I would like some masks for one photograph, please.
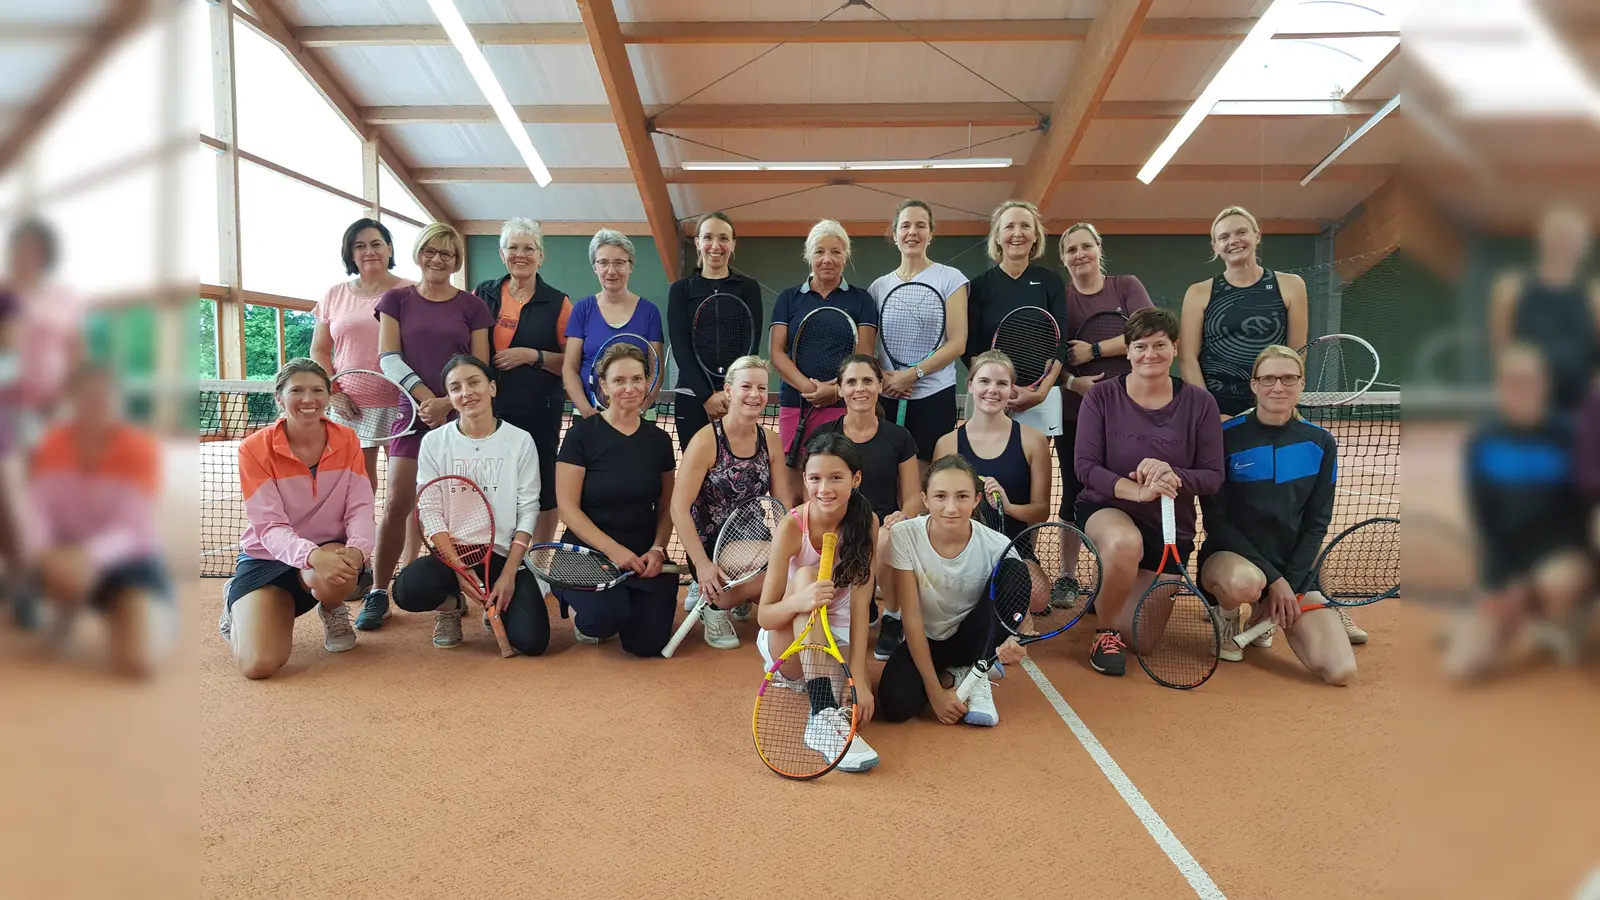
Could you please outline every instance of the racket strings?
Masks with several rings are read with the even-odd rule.
[[[400,389],[387,379],[377,375],[361,372],[352,372],[335,376],[331,381],[337,392],[331,397],[326,414],[328,419],[351,428],[365,441],[387,440],[404,432],[413,420],[409,400],[402,395]]]
[[[1305,381],[1300,403],[1304,405],[1337,405],[1366,390],[1373,384],[1377,374],[1378,360],[1367,346],[1354,340],[1331,337],[1312,342],[1305,350]]]
[[[806,377],[818,380],[830,380],[837,377],[839,364],[855,350],[857,336],[848,319],[842,314],[835,315],[812,316],[802,323],[794,344],[794,363]]]
[[[541,547],[533,550],[529,557],[532,566],[542,572],[546,573],[551,580],[563,584],[577,585],[590,584],[597,585],[610,583],[622,575],[610,561],[594,553],[550,547]]]
[[[1093,344],[1124,336],[1126,328],[1127,318],[1117,313],[1098,313],[1089,317],[1075,335],[1077,340]]]
[[[750,351],[754,328],[749,312],[742,301],[729,295],[716,295],[701,303],[692,331],[692,343],[695,354],[702,365],[721,376],[731,363]]]
[[[1379,597],[1399,585],[1401,558],[1399,521],[1391,519],[1376,519],[1360,525],[1338,538],[1326,551],[1319,569],[1317,581],[1324,595],[1330,599],[1352,601]]]
[[[1168,687],[1187,688],[1198,686],[1208,679],[1216,667],[1219,644],[1217,613],[1184,583],[1175,580],[1155,582],[1138,605],[1132,633],[1133,648],[1141,665],[1154,680]]]
[[[781,504],[771,498],[760,498],[756,501],[736,508],[721,528],[713,554],[713,560],[730,580],[739,580],[763,570],[767,564],[771,542],[784,511]]]
[[[944,339],[944,299],[934,287],[913,282],[895,288],[886,300],[880,314],[881,325],[880,338],[887,353],[896,366],[912,365],[926,358],[936,350]]]
[[[757,699],[754,722],[755,740],[763,760],[777,773],[794,778],[811,778],[828,771],[842,759],[854,732],[855,692],[849,671],[821,645],[806,644],[779,660]]]
[[[993,348],[1004,352],[1011,358],[1016,371],[1016,381],[1018,385],[1030,387],[1041,381],[1058,351],[1059,333],[1050,317],[1042,311],[1021,310],[1006,316],[997,328],[993,342]]]

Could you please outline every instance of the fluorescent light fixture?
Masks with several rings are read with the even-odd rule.
[[[1240,66],[1249,64],[1259,53],[1262,46],[1272,39],[1281,24],[1299,5],[1299,0],[1274,0],[1201,94],[1158,147],[1138,174],[1138,180],[1146,184],[1151,183],[1193,133],[1219,100],[1224,85],[1228,84],[1233,70]]]
[[[916,160],[807,161],[764,161],[760,160],[684,161],[680,167],[687,171],[864,171],[1003,168],[1012,166],[1013,158],[941,158]]]
[[[471,75],[539,185],[543,187],[552,182],[552,176],[536,149],[482,52],[452,0],[428,0],[429,5],[462,58]]]
[[[1300,185],[1305,186],[1344,153],[1374,127],[1401,105],[1401,95],[1397,94],[1377,112],[1347,137],[1330,153],[1322,160],[1301,180]]]

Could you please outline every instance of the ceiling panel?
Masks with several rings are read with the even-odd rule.
[[[345,46],[318,50],[350,89],[358,105],[481,105],[486,102],[454,47],[435,45],[431,46]],[[507,46],[485,45],[484,53],[512,104],[605,104],[608,100],[591,51],[584,45]]]
[[[503,129],[497,124],[458,124],[421,123],[385,127],[383,133],[412,166],[521,166],[523,161]],[[627,167],[629,163],[617,127],[609,124],[580,124],[576,125],[529,125],[525,127],[546,165],[552,167]]]
[[[531,183],[521,184],[442,184],[433,186],[436,195],[462,218],[500,220],[516,216],[526,216],[536,220],[555,219],[637,222],[645,219],[644,208],[636,189],[630,185],[571,185],[553,184],[543,188]]]
[[[73,45],[67,42],[31,43],[6,44],[0,52],[0,105],[24,106],[32,102],[49,84],[74,51]]]
[[[426,0],[281,0],[287,18],[300,26],[434,24],[438,23]],[[574,0],[455,0],[457,8],[468,24],[489,23],[497,24],[510,23],[575,22],[580,19]]]
[[[740,154],[765,160],[852,160],[926,158],[936,156],[1012,157],[1019,164],[1025,160],[1043,132],[999,127],[972,128],[969,134],[966,128],[772,129],[681,130],[674,132],[699,143],[692,144],[659,134],[655,140],[663,165],[678,165],[685,160],[715,160],[735,158]],[[724,148],[730,153],[720,153],[714,148]]]
[[[1262,184],[1178,183],[1147,185],[1136,183],[1097,184],[1093,183],[1071,183],[1057,192],[1045,211],[1050,218],[1070,218],[1074,220],[1171,218],[1210,220],[1217,211],[1231,205],[1243,205],[1259,218],[1340,218],[1382,183],[1318,181],[1306,186],[1281,182]]]
[[[1113,79],[1106,96],[1106,100],[1194,100],[1226,61],[1234,46],[1230,43],[1211,41],[1140,41],[1133,44]]]
[[[799,187],[764,185],[668,185],[679,218],[694,217],[711,210],[726,209],[735,219],[768,220],[811,220],[826,218],[888,222],[898,202],[905,197],[919,197],[933,205],[937,216],[952,218],[986,218],[991,210],[1006,198],[1010,188],[1007,184],[913,185],[880,184],[865,187],[850,185],[824,185],[797,194]]]
[[[839,0],[719,0],[709,3],[699,0],[616,0],[618,17],[624,21],[814,21],[839,9]],[[968,0],[875,0],[873,5],[891,19],[899,21],[935,19],[1012,19],[1093,17],[1103,8],[1102,0],[993,0],[976,4]],[[881,21],[881,17],[865,9],[844,9],[831,16],[828,21]]]
[[[1218,116],[1205,119],[1174,157],[1173,164],[1185,165],[1316,164],[1331,151],[1360,123],[1345,117],[1278,119],[1262,119]],[[1174,125],[1172,120],[1135,120],[1092,123],[1072,162],[1081,165],[1143,165]],[[1350,163],[1395,164],[1401,162],[1402,140],[1397,123],[1387,118],[1355,145],[1341,160]]]

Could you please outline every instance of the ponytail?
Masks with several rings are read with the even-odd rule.
[[[836,587],[843,588],[866,583],[872,572],[875,547],[872,534],[875,517],[868,502],[858,490],[852,490],[843,518],[839,526],[832,580]],[[855,444],[841,433],[836,431],[817,434],[807,443],[805,457],[801,466],[801,471],[812,456],[832,456],[842,460],[853,474],[862,473],[862,462]]]

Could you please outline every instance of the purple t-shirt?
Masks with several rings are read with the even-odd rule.
[[[1174,380],[1174,399],[1161,409],[1146,410],[1127,394],[1126,375],[1096,383],[1083,399],[1075,447],[1075,473],[1084,487],[1079,496],[1080,502],[1122,509],[1140,525],[1160,533],[1160,510],[1157,502],[1141,503],[1115,498],[1115,483],[1132,473],[1145,458],[1154,458],[1170,464],[1183,483],[1176,505],[1179,540],[1192,541],[1195,533],[1195,496],[1216,494],[1224,482],[1224,447],[1217,401],[1206,390]]]
[[[583,343],[583,357],[580,369],[580,383],[590,385],[592,368],[601,347],[606,341],[619,334],[630,333],[639,335],[651,343],[663,343],[662,319],[658,307],[643,297],[638,298],[632,317],[620,327],[615,327],[605,320],[595,294],[576,302],[567,320],[566,337],[582,339]]]
[[[1067,339],[1078,339],[1078,331],[1093,314],[1117,310],[1128,317],[1138,310],[1154,306],[1147,291],[1136,277],[1129,275],[1112,275],[1106,277],[1101,290],[1093,294],[1081,294],[1069,280],[1065,286],[1065,301],[1067,316],[1065,335]],[[1064,422],[1077,419],[1083,398],[1074,391],[1065,390],[1065,376],[1059,381],[1062,386],[1062,416]],[[1101,380],[1109,380],[1120,374],[1126,374],[1132,369],[1124,357],[1114,357],[1109,364],[1102,361],[1096,370],[1106,373]],[[1091,374],[1086,371],[1072,371],[1074,375]]]
[[[1592,502],[1600,502],[1600,387],[1592,390],[1578,413],[1574,461],[1578,486],[1585,496]]]
[[[403,286],[386,291],[376,304],[375,315],[387,314],[399,322],[402,359],[436,396],[443,397],[446,393],[442,379],[443,368],[455,354],[472,352],[472,335],[474,331],[491,329],[496,323],[485,302],[474,294],[460,290],[451,299],[441,302],[431,301],[421,295],[415,286]]]

